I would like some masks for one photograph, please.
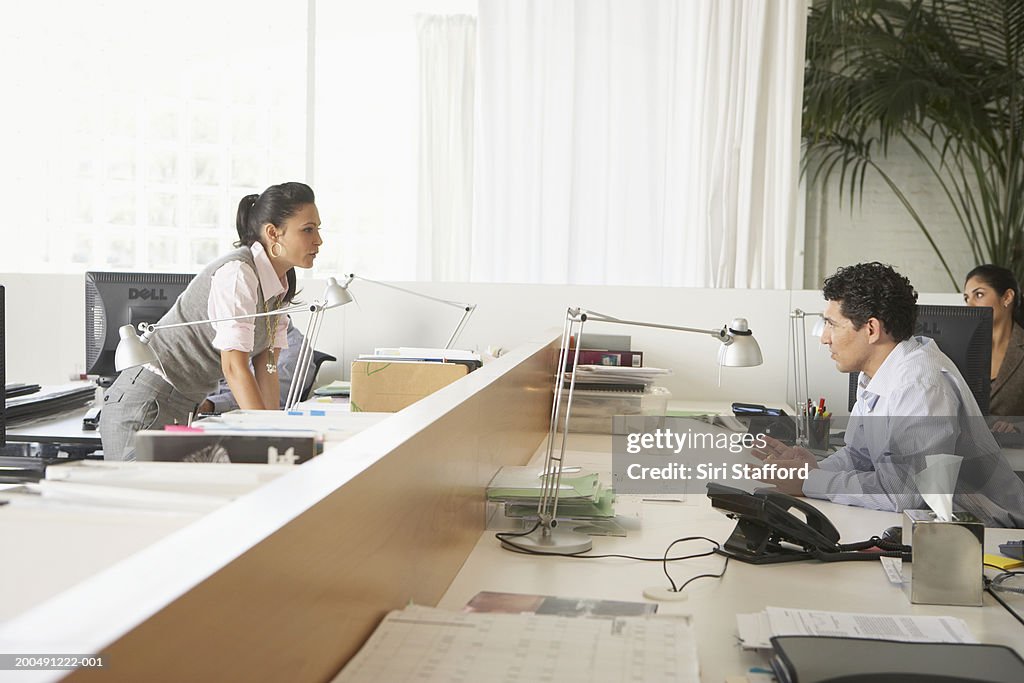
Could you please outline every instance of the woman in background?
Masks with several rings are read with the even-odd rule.
[[[288,346],[286,338],[287,315],[264,316],[157,330],[149,342],[160,362],[123,370],[105,394],[100,424],[105,459],[135,460],[135,434],[140,430],[185,422],[223,377],[242,409],[278,409],[277,351]],[[171,324],[250,315],[273,311],[289,305],[296,293],[295,267],[311,268],[321,243],[320,220],[312,189],[303,183],[291,182],[269,187],[262,194],[243,196],[237,211],[236,227],[239,238],[236,249],[206,265],[158,323]]]
[[[964,301],[971,306],[986,306],[992,308],[993,316],[990,404],[990,414],[1000,416],[1012,416],[1024,419],[1024,339],[1024,327],[1022,323],[1022,305],[1020,288],[1016,278],[1009,269],[985,263],[968,272],[964,287]],[[1000,420],[993,425],[993,431],[1019,431],[1014,425]]]

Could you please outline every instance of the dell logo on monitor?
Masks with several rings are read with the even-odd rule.
[[[140,299],[144,300],[163,301],[168,299],[163,289],[149,288],[142,289],[134,288],[129,288],[128,296],[129,300],[135,300]]]
[[[933,337],[936,335],[941,335],[942,329],[938,322],[923,322],[918,324],[916,334],[927,337]]]

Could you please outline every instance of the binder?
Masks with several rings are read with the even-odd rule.
[[[956,643],[916,642],[840,637],[806,636],[777,636],[770,639],[775,653],[770,663],[780,683],[966,683],[1018,683],[1024,680],[1024,660],[1011,648],[1000,645]]]

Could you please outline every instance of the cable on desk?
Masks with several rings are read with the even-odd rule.
[[[690,583],[701,578],[721,578],[727,569],[730,557],[726,555],[725,560],[720,573],[716,574],[702,574],[690,578],[677,588],[674,581],[668,572],[668,554],[672,547],[677,543],[695,540],[704,540],[711,543],[715,546],[710,550],[704,553],[696,554],[689,556],[685,559],[708,556],[714,554],[721,549],[720,543],[712,539],[701,536],[691,536],[678,539],[669,544],[665,551],[665,555],[663,559],[663,572],[668,579],[671,586],[671,591],[677,593],[681,592]]]
[[[607,554],[589,555],[590,550],[569,554],[538,551],[518,545],[509,539],[528,535],[537,529],[540,524],[539,520],[530,530],[523,532],[497,532],[495,536],[506,550],[522,554],[571,558],[580,559],[595,559],[618,558],[646,562],[661,562],[663,570],[670,583],[672,592],[680,592],[690,583],[701,578],[722,578],[728,566],[729,557],[725,555],[725,561],[719,574],[703,574],[692,577],[677,587],[668,571],[668,562],[680,561],[713,555],[721,548],[720,543],[707,537],[699,536],[693,536],[677,539],[670,543],[662,557],[643,557],[620,554]],[[715,545],[712,549],[704,552],[673,557],[669,557],[669,551],[678,543],[685,542],[693,540],[704,540]]]
[[[1004,600],[998,593],[1001,592],[1011,592],[1024,594],[1024,588],[1012,586],[1003,585],[1006,580],[1014,576],[1024,576],[1024,572],[1010,571],[1004,571],[992,579],[985,577],[985,590],[1009,613],[1019,622],[1024,626],[1024,618]],[[987,564],[986,562],[986,566],[995,567],[995,565]]]
[[[685,560],[708,555],[712,552],[674,557],[644,557],[613,553],[607,554],[590,555],[590,550],[577,553],[560,553],[540,551],[521,546],[509,539],[526,536],[536,530],[539,526],[539,521],[530,530],[523,532],[496,532],[494,537],[501,542],[504,549],[521,554],[557,557],[564,557],[582,559],[598,559],[617,558],[648,562],[660,562]]]
[[[838,552],[826,552],[816,549],[812,549],[808,551],[814,559],[824,562],[853,561],[875,561],[883,557],[897,558],[908,561],[912,559],[911,547],[887,541],[877,536],[873,537],[865,541],[836,545]],[[868,553],[859,552],[872,548],[878,548],[880,552]]]

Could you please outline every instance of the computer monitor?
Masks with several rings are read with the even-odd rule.
[[[945,355],[949,357],[960,371],[984,415],[989,414],[992,337],[992,310],[987,307],[974,307],[963,305],[917,305],[917,319],[914,334],[932,338]],[[853,409],[857,395],[859,373],[851,373],[849,385],[849,410]]]
[[[107,384],[104,380],[115,377],[114,355],[119,339],[119,328],[128,323],[135,329],[140,322],[155,323],[166,313],[193,278],[194,274],[147,273],[121,272],[85,272],[86,370],[88,374],[101,376],[101,384]]]

